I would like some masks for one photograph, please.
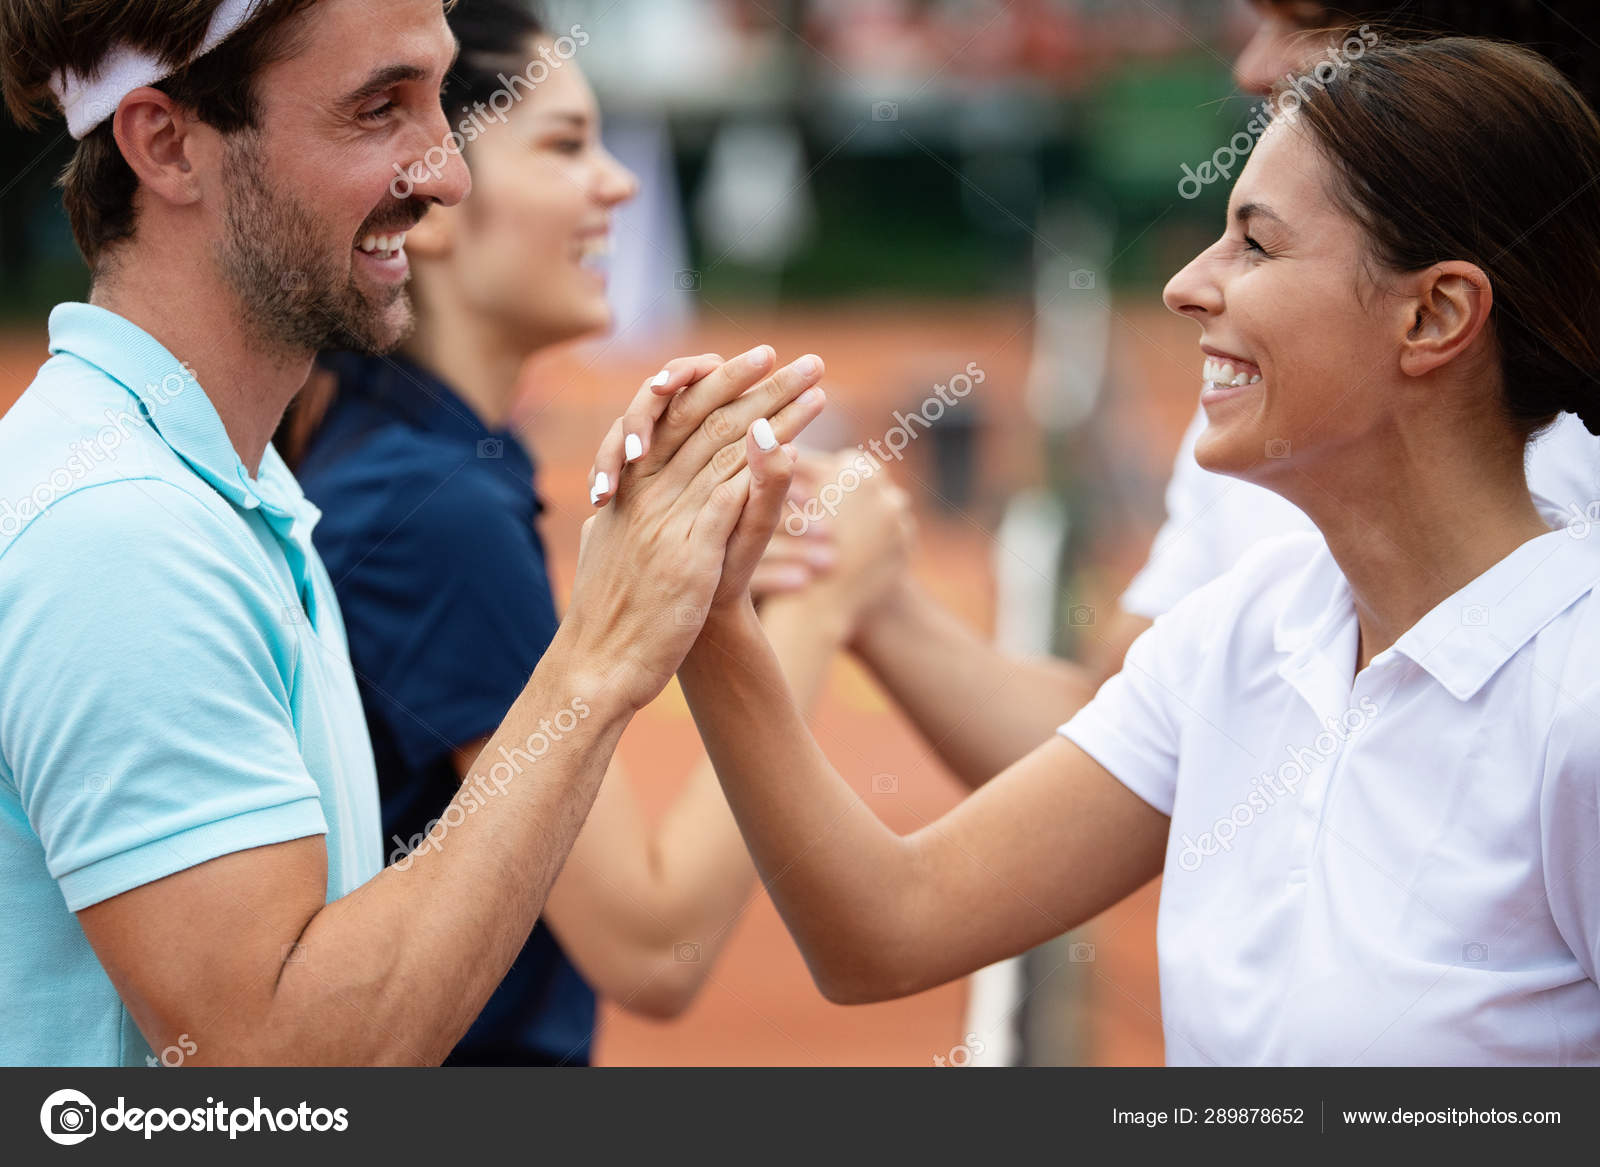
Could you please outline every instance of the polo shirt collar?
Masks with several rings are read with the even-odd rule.
[[[241,510],[264,508],[270,512],[290,512],[305,499],[270,446],[258,479],[252,479],[236,451],[216,410],[190,370],[147,332],[113,312],[85,303],[64,303],[53,309],[49,322],[51,354],[67,353],[92,365],[135,395],[155,432],[207,483]]]
[[[1426,670],[1459,700],[1470,700],[1507,661],[1554,619],[1600,583],[1600,540],[1590,539],[1578,528],[1569,528],[1558,508],[1535,496],[1543,517],[1558,528],[1523,544],[1426,615],[1400,638],[1394,648]]]
[[[1581,525],[1569,525],[1558,507],[1535,495],[1542,516],[1557,529],[1526,542],[1425,615],[1388,650],[1415,662],[1458,700],[1470,700],[1534,635],[1600,583],[1600,538]],[[1293,589],[1274,626],[1275,649],[1298,656],[1328,650],[1347,620],[1355,618],[1349,584],[1323,544]]]

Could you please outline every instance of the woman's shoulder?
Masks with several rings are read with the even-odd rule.
[[[1213,638],[1233,637],[1256,629],[1272,636],[1285,620],[1305,620],[1321,615],[1345,582],[1320,533],[1313,529],[1289,532],[1258,541],[1229,570],[1183,599],[1156,622],[1202,630]]]

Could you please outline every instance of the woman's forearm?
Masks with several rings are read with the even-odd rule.
[[[703,938],[707,947],[718,947],[749,894],[753,874],[749,854],[730,809],[711,759],[707,756],[698,762],[684,791],[664,817],[655,837],[664,917],[673,921],[677,931]],[[843,629],[829,629],[823,613],[818,612],[801,597],[771,599],[763,607],[760,620],[786,683],[785,701],[791,693],[805,719],[811,717],[834,659],[843,644]]]
[[[881,605],[853,642],[856,653],[947,766],[969,787],[974,789],[1037,747],[1092,697],[1100,679],[1076,664],[1059,660],[1010,657],[938,603],[924,588],[908,578],[891,601]]]
[[[628,1010],[661,1019],[676,1016],[689,1006],[750,899],[756,871],[710,760],[702,756],[678,797],[654,827],[639,804],[633,783],[637,776],[615,762],[593,810],[550,897],[545,917],[590,984]],[[809,716],[843,641],[843,627],[830,632],[826,613],[801,596],[763,605],[762,621],[787,681]]]
[[[811,736],[788,691],[780,664],[753,610],[746,604],[712,617],[679,672],[681,683],[707,750],[755,863],[824,994],[867,975],[879,984],[898,975],[892,963],[918,882],[912,848],[886,827],[832,767]]]

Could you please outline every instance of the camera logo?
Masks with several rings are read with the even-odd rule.
[[[40,1121],[44,1134],[58,1145],[77,1145],[97,1133],[96,1107],[87,1096],[76,1090],[62,1089],[50,1094],[41,1106]]]

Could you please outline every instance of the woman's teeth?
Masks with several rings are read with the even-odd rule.
[[[369,235],[358,245],[358,249],[364,253],[382,258],[389,258],[402,250],[407,236],[403,233],[391,235]]]
[[[583,266],[593,268],[603,268],[609,260],[610,252],[610,242],[608,238],[602,238],[582,244],[579,249],[579,263]]]
[[[1212,384],[1236,387],[1259,383],[1262,379],[1260,374],[1237,371],[1232,363],[1211,358],[1204,361],[1203,372],[1204,380]]]

